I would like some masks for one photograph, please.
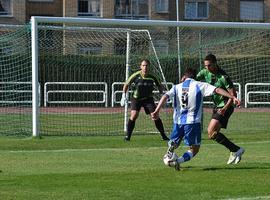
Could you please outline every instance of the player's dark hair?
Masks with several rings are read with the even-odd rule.
[[[140,65],[144,60],[149,66],[150,64],[150,60],[146,59],[141,59],[140,61]]]
[[[197,75],[196,70],[197,69],[192,68],[188,67],[190,68],[187,68],[184,75],[187,77],[185,78],[190,78],[195,79],[196,77],[196,73]]]
[[[215,63],[216,65],[217,61],[216,56],[212,54],[208,54],[205,58],[204,60],[206,61],[210,61],[211,63]]]

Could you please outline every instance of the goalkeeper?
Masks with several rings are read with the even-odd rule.
[[[234,111],[234,107],[232,99],[218,95],[217,93],[212,96],[215,107],[213,110],[212,118],[208,126],[208,137],[213,140],[223,145],[230,151],[230,155],[227,164],[237,164],[241,161],[241,157],[245,150],[242,148],[236,145],[228,139],[225,135],[220,132],[221,127],[222,128],[226,129],[228,121],[231,115]],[[205,68],[200,71],[197,75],[197,80],[204,80],[208,83],[217,87],[220,87],[227,91],[232,95],[236,96],[236,93],[233,84],[231,80],[224,70],[222,70],[217,64],[217,60],[214,54],[208,54],[204,60],[204,64]]]
[[[163,91],[163,87],[157,77],[149,73],[150,61],[145,59],[140,62],[140,70],[134,73],[128,78],[123,87],[123,92],[121,102],[121,106],[127,105],[127,99],[126,94],[130,85],[134,82],[135,88],[132,95],[131,102],[131,112],[130,117],[127,124],[127,131],[126,135],[124,139],[125,141],[129,141],[131,137],[133,130],[135,127],[135,122],[139,115],[141,107],[144,107],[145,113],[148,115],[155,110],[156,106],[154,102],[153,94],[154,86],[158,87],[159,92],[162,93]],[[160,133],[163,140],[169,140],[165,133],[163,124],[161,119],[158,116],[154,121],[156,127]]]

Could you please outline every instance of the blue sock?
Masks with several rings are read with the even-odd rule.
[[[191,151],[187,151],[181,156],[183,157],[179,157],[177,160],[178,163],[182,163],[188,161],[193,157],[193,153]]]

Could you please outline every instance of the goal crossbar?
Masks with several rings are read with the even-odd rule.
[[[270,29],[270,23],[259,23],[237,22],[217,22],[195,21],[178,21],[156,20],[136,20],[114,19],[103,19],[68,17],[48,17],[36,16],[32,16],[31,20],[32,19],[33,19],[38,23],[46,22],[47,23],[60,23],[58,22],[70,24],[75,23],[83,24],[100,25],[122,25],[127,26],[131,25],[136,26],[152,26],[175,27],[194,27],[221,28],[227,27],[228,28],[238,28],[261,29]]]

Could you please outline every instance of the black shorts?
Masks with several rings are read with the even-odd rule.
[[[144,107],[145,113],[148,114],[149,114],[155,111],[156,107],[153,97],[149,97],[149,98],[141,100],[135,99],[137,98],[132,98],[131,101],[131,110],[133,110],[140,111],[141,107]]]
[[[212,119],[215,119],[219,121],[221,125],[221,129],[222,128],[226,129],[227,127],[228,121],[230,117],[234,111],[234,107],[232,106],[230,106],[226,111],[223,116],[216,111],[221,108],[214,108],[213,111],[212,115]]]

